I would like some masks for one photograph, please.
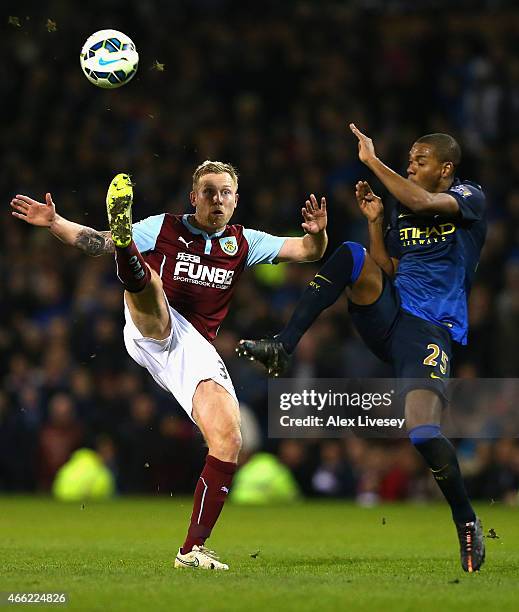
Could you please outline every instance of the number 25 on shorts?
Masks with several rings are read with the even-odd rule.
[[[449,356],[436,344],[431,343],[427,345],[427,349],[432,352],[424,359],[423,364],[428,366],[435,367],[438,365],[438,357],[441,355],[439,370],[442,375],[447,375]]]

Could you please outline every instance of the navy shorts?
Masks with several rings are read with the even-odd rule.
[[[382,293],[372,305],[360,306],[349,302],[349,312],[356,328],[365,343],[376,356],[392,365],[395,377],[402,380],[398,391],[404,394],[413,389],[429,389],[437,393],[444,402],[447,400],[446,388],[449,377],[452,352],[452,341],[448,330],[409,313],[401,308],[400,296],[392,281],[384,274]]]

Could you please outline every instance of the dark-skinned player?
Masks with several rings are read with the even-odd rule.
[[[440,430],[442,408],[446,402],[445,387],[451,368],[452,341],[467,344],[468,324],[467,300],[486,234],[485,197],[479,184],[456,178],[456,169],[461,159],[461,150],[455,139],[448,134],[432,134],[421,137],[411,147],[406,179],[393,171],[378,158],[372,140],[350,123],[350,129],[358,139],[359,157],[399,202],[392,213],[389,229],[384,233],[384,211],[382,200],[374,194],[367,182],[362,181],[356,184],[356,198],[369,226],[369,254],[359,243],[345,242],[334,252],[307,287],[288,324],[274,339],[242,340],[237,350],[240,355],[263,362],[271,375],[277,376],[282,372],[301,337],[322,311],[334,303],[345,290],[348,294],[350,315],[363,340],[375,354],[392,365],[396,377],[402,380],[407,431],[411,442],[424,458],[450,507],[459,538],[462,568],[469,573],[479,570],[485,558],[483,530],[467,495],[454,448]]]

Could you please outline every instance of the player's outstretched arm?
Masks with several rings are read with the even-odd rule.
[[[91,256],[96,256],[107,253],[113,253],[115,248],[109,231],[101,231],[69,221],[56,213],[55,205],[50,193],[46,193],[45,202],[39,202],[25,195],[17,195],[11,200],[12,215],[32,225],[46,228],[55,236],[64,243],[78,248]]]
[[[358,140],[359,158],[379,179],[395,198],[405,206],[415,213],[456,215],[460,209],[454,196],[444,193],[430,193],[415,183],[401,176],[383,163],[376,155],[373,140],[361,132],[352,122],[349,127]]]
[[[377,264],[388,276],[392,277],[395,275],[398,264],[398,260],[389,256],[384,240],[384,209],[382,201],[380,197],[374,194],[369,184],[365,181],[359,181],[356,185],[356,196],[357,202],[362,213],[367,218],[370,243],[369,252],[371,256]]]
[[[294,262],[306,262],[319,260],[324,254],[328,243],[328,239],[326,231],[327,221],[326,199],[323,196],[319,204],[314,194],[312,193],[302,209],[303,222],[301,226],[306,233],[303,237],[286,239],[277,256],[276,261]]]

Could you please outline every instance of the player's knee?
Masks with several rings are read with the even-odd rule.
[[[355,283],[358,279],[363,269],[366,257],[366,249],[359,243],[350,241],[346,241],[338,248],[343,248],[348,249],[352,259],[352,263],[351,284]]]
[[[226,428],[226,430],[221,437],[225,447],[230,451],[238,452],[241,448],[242,442],[242,438],[239,423],[234,421]]]
[[[351,285],[357,281],[363,269],[366,253],[364,247],[358,243],[352,242],[344,242],[338,247],[321,268],[317,274],[316,278],[324,279],[325,283],[319,283],[321,291],[327,289],[331,291],[342,291],[347,285]]]
[[[430,440],[434,438],[437,438],[442,436],[439,424],[430,423],[426,424],[417,425],[408,429],[408,435],[411,442],[414,446],[421,444]]]
[[[408,432],[419,427],[439,427],[441,421],[442,401],[438,395],[433,391],[426,389],[417,389],[409,392],[406,397],[405,409],[406,425]]]
[[[230,451],[236,454],[240,452],[242,445],[242,436],[239,427],[236,427],[232,432],[228,438],[229,450]]]
[[[219,430],[207,440],[210,454],[223,461],[228,461],[235,462],[241,449],[242,443],[242,438],[239,426],[238,424],[229,425],[231,426],[219,428]]]

